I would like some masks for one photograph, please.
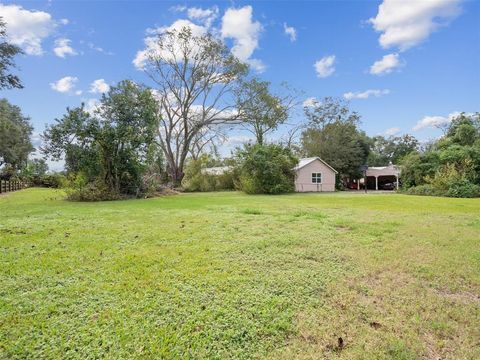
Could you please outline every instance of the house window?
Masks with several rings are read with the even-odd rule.
[[[320,183],[322,182],[322,178],[321,173],[312,173],[312,183]]]

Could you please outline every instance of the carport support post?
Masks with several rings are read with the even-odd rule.
[[[375,176],[375,189],[378,190],[378,176]]]
[[[396,190],[399,190],[399,177],[400,176],[396,175]]]

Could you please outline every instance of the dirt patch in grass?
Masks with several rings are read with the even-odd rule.
[[[436,294],[440,297],[456,303],[465,304],[480,304],[480,295],[470,292],[464,291],[466,292],[452,292],[446,289],[441,289],[443,290],[435,290]]]

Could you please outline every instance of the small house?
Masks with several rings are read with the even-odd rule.
[[[299,164],[294,169],[296,173],[295,180],[295,191],[300,192],[331,192],[335,191],[336,175],[338,172],[321,158],[317,157],[313,157],[311,158],[306,158],[300,159]]]

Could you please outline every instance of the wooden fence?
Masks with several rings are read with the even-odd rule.
[[[4,193],[23,189],[27,187],[27,184],[21,181],[8,181],[0,180],[0,193]]]

